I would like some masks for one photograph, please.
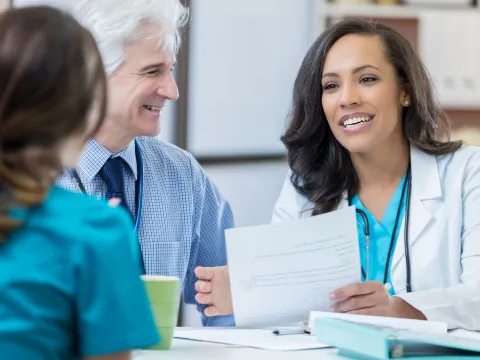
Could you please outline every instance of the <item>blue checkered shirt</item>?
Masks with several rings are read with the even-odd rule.
[[[138,141],[141,149],[144,169],[144,183],[141,222],[138,237],[147,274],[175,276],[181,278],[184,301],[189,304],[195,304],[202,313],[202,321],[205,326],[234,326],[233,316],[205,317],[203,313],[204,306],[197,303],[194,298],[196,293],[194,287],[196,280],[194,270],[196,266],[219,266],[227,264],[224,230],[234,226],[233,215],[229,204],[221,195],[216,187],[204,172],[193,156],[175,146],[151,137],[138,137]],[[135,182],[138,175],[134,140],[120,153],[113,154],[94,140],[90,140],[77,167],[78,174],[88,194],[100,199],[105,198],[107,187],[98,173],[110,156],[121,156],[129,166],[124,166],[126,202],[133,217],[136,211],[135,196]],[[63,173],[57,181],[60,186],[76,192],[80,191],[76,182],[69,173]]]

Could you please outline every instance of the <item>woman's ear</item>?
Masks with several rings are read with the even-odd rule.
[[[408,84],[404,84],[402,85],[401,86],[400,93],[400,97],[399,102],[400,100],[400,105],[404,107],[408,107],[411,103],[411,96],[410,85]]]

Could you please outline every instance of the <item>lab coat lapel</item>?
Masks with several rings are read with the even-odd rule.
[[[430,201],[434,201],[442,196],[441,186],[436,157],[425,153],[412,145],[411,148],[411,170],[412,182],[410,204],[410,210],[408,235],[409,249],[421,236],[423,231],[432,219],[432,214],[430,210],[433,206],[428,206]],[[407,211],[406,211],[398,237],[392,263],[392,272],[396,268],[403,259],[405,255],[404,237],[405,233],[405,221]]]

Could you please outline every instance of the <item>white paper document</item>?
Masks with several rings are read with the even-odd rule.
[[[336,211],[300,220],[261,226],[230,229],[226,231],[226,240],[233,306],[237,327],[257,328],[280,325],[285,325],[308,320],[310,310],[327,311],[332,304],[328,297],[329,292],[346,285],[361,281],[361,271],[355,208],[351,206]]]
[[[327,317],[354,322],[382,326],[390,327],[401,330],[409,330],[423,333],[446,334],[448,328],[447,323],[443,322],[428,321],[409,319],[374,316],[373,316],[326,312],[319,312],[313,311],[310,313],[309,328],[312,335],[315,335],[315,319],[322,317]]]
[[[272,330],[260,329],[247,329],[225,328],[220,329],[212,328],[176,328],[174,337],[180,339],[192,340],[255,348],[268,350],[287,351],[292,351],[314,349],[325,348],[329,346],[316,341],[316,337],[307,334],[297,335],[273,335]]]

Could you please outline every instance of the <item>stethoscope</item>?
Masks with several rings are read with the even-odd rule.
[[[141,154],[141,149],[139,144],[137,140],[134,140],[135,146],[135,153],[137,165],[137,179],[135,183],[135,197],[136,211],[135,224],[134,231],[136,236],[138,237],[139,230],[141,222],[142,207],[143,201],[143,191],[144,171],[143,162]],[[88,195],[88,194],[82,182],[76,169],[74,169],[69,171],[71,177],[76,183],[79,188],[84,195]],[[142,264],[144,270],[143,257],[141,256]]]
[[[393,245],[395,241],[395,237],[400,220],[400,215],[405,195],[405,191],[407,191],[406,202],[405,217],[404,241],[406,265],[406,289],[407,293],[411,292],[411,270],[409,250],[409,235],[408,235],[410,211],[411,183],[411,171],[409,166],[407,173],[406,179],[403,185],[400,203],[398,207],[395,221],[390,243],[384,275],[383,283],[386,284],[389,270],[391,254],[393,250]],[[364,224],[365,245],[366,255],[366,271],[362,268],[362,275],[368,282],[368,276],[370,268],[370,226],[366,213],[360,209],[356,209],[356,213],[362,217]]]

